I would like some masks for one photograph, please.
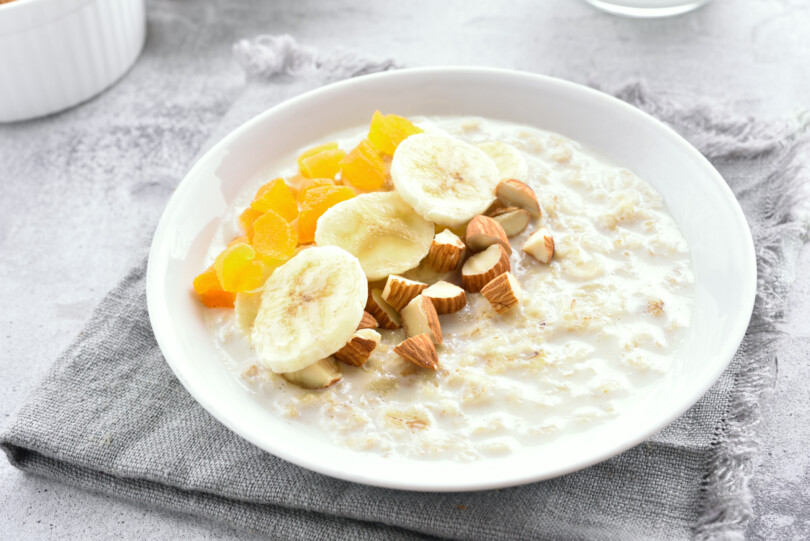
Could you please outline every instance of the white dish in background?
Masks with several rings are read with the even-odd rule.
[[[146,27],[144,0],[17,0],[0,6],[0,122],[10,122],[29,119],[57,112],[82,102],[99,93],[121,77],[135,62],[144,44]]]
[[[157,341],[176,376],[203,407],[233,431],[267,451],[306,468],[351,481],[401,489],[435,491],[476,490],[521,484],[565,474],[602,461],[644,440],[677,418],[706,392],[729,363],[745,332],[753,306],[756,278],[753,244],[742,211],[722,178],[703,156],[673,131],[642,112],[614,98],[585,87],[552,78],[511,71],[468,68],[429,68],[397,71],[358,78],[325,87],[279,105],[241,126],[203,156],[187,175],[168,204],[153,240],[147,276],[149,313]],[[347,128],[366,124],[375,109],[407,116],[428,115],[475,116],[510,121],[558,133],[582,143],[644,178],[662,194],[692,250],[696,294],[691,327],[673,368],[637,407],[589,430],[559,438],[546,445],[525,448],[505,458],[489,458],[467,463],[443,461],[383,458],[334,445],[322,435],[285,420],[263,407],[228,371],[214,347],[202,316],[204,309],[190,289],[194,277],[204,269],[205,256],[221,217],[247,180],[275,162]]]

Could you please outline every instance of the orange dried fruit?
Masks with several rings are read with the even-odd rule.
[[[348,183],[357,188],[364,190],[375,190],[380,188],[386,183],[386,167],[377,149],[367,140],[363,140],[340,162],[341,172],[341,177],[344,183]]]
[[[260,187],[255,197],[250,206],[254,210],[262,214],[270,210],[274,211],[288,221],[294,220],[298,215],[298,207],[296,199],[290,188],[282,178],[277,178]]]
[[[398,145],[408,136],[423,132],[423,130],[412,123],[406,118],[392,114],[384,115],[379,111],[375,111],[371,122],[368,136],[368,140],[381,152],[388,155],[393,155]]]
[[[213,265],[195,278],[193,282],[193,287],[195,291],[204,305],[209,308],[230,308],[234,307],[235,293],[223,291],[214,267]]]
[[[255,249],[245,243],[237,243],[229,246],[217,257],[213,265],[222,290],[235,293],[253,291],[262,285],[270,269],[258,258]]]
[[[304,151],[298,158],[299,169],[303,177],[308,178],[334,178],[339,170],[339,163],[346,155],[345,151],[339,149],[337,142],[333,142],[317,146]]]
[[[275,262],[282,262],[287,260],[293,255],[298,242],[298,233],[285,218],[272,210],[269,210],[253,222],[253,231],[250,237],[250,244],[260,257]]]
[[[256,210],[251,207],[247,207],[239,216],[239,221],[242,228],[246,235],[252,234],[253,228],[253,222],[264,213],[260,211]]]
[[[343,186],[323,186],[308,190],[303,202],[298,222],[299,243],[305,244],[313,242],[318,218],[327,210],[339,202],[347,200],[355,196],[354,190],[349,187]]]
[[[327,186],[335,186],[336,184],[333,179],[319,178],[312,179],[303,179],[300,186],[298,190],[298,194],[297,199],[299,203],[302,203],[305,197],[308,190],[312,188]]]

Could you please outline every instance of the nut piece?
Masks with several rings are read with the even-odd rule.
[[[380,327],[386,329],[397,329],[401,327],[401,318],[397,311],[382,299],[382,290],[376,288],[371,290],[367,300],[366,311],[376,319]]]
[[[394,352],[402,358],[420,367],[431,369],[435,371],[438,367],[438,356],[433,342],[427,334],[419,334],[405,340],[393,348]]]
[[[377,321],[371,314],[366,311],[364,311],[360,322],[358,326],[358,330],[365,329],[374,329],[380,327]]]
[[[502,226],[507,237],[510,238],[520,234],[528,226],[531,216],[527,210],[516,207],[508,207],[497,209],[489,215]]]
[[[279,374],[289,382],[307,389],[316,389],[325,388],[341,380],[341,375],[334,357],[330,356],[298,371]]]
[[[394,308],[395,310],[400,311],[414,298],[422,292],[428,285],[424,283],[407,279],[398,275],[390,275],[382,292],[382,299]]]
[[[511,270],[509,258],[507,253],[500,244],[493,244],[485,250],[469,258],[464,264],[461,271],[462,279],[462,286],[469,292],[478,292],[490,281],[497,276]]]
[[[438,314],[447,314],[456,312],[462,309],[466,304],[466,292],[461,287],[445,281],[439,281],[425,289],[421,295],[431,300]]]
[[[512,249],[507,237],[506,233],[501,225],[495,220],[487,216],[477,215],[468,223],[465,236],[467,245],[472,251],[477,252],[485,249],[493,244],[497,243],[504,247],[508,254],[511,254]]]
[[[498,184],[495,191],[497,197],[508,207],[512,206],[522,208],[528,211],[532,217],[536,218],[540,217],[541,213],[537,198],[532,188],[520,181],[515,179],[505,179]]]
[[[490,303],[496,313],[501,314],[511,309],[519,304],[519,297],[521,290],[519,282],[511,272],[505,272],[492,280],[483,287],[481,292]]]
[[[465,249],[465,244],[458,236],[449,229],[443,231],[435,235],[427,256],[428,264],[435,270],[439,272],[445,272],[453,270],[457,267]]]
[[[522,250],[532,256],[539,261],[543,263],[548,263],[553,256],[555,246],[554,239],[546,228],[540,228],[531,234],[522,247]]]
[[[379,344],[382,336],[374,330],[369,328],[356,331],[352,337],[334,356],[338,361],[357,367],[361,366],[366,362],[373,351]]]
[[[437,312],[431,300],[423,295],[419,295],[410,302],[401,312],[402,322],[408,337],[411,337],[422,334],[427,334],[432,340],[437,345],[442,343],[442,335],[441,328]]]

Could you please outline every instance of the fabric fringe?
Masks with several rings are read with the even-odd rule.
[[[651,94],[643,83],[632,83],[613,94],[664,121],[686,136],[705,156],[717,164],[735,158],[771,160],[770,174],[762,178],[752,179],[744,186],[729,185],[741,201],[748,192],[755,191],[766,196],[758,198],[756,208],[746,209],[757,255],[758,279],[755,306],[747,333],[732,365],[737,371],[726,414],[717,427],[701,488],[701,506],[694,532],[695,539],[744,539],[752,508],[749,482],[754,472],[760,444],[757,430],[761,419],[761,403],[775,386],[777,371],[777,353],[789,337],[778,329],[784,319],[788,292],[794,276],[793,265],[785,261],[786,257],[795,257],[799,246],[807,240],[808,224],[797,212],[805,197],[803,187],[810,177],[807,165],[801,159],[808,154],[808,137],[802,133],[807,123],[765,123],[702,104],[688,107]]]
[[[245,71],[249,79],[270,79],[276,77],[292,77],[320,72],[329,77],[342,78],[352,77],[397,68],[396,63],[392,59],[377,60],[366,57],[353,51],[337,48],[325,54],[318,52],[311,48],[301,45],[290,35],[262,35],[254,38],[241,40],[234,44],[233,52],[237,60]]]

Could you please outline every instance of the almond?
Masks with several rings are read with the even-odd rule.
[[[481,292],[489,302],[496,313],[500,314],[505,312],[518,305],[521,289],[518,281],[511,272],[505,272],[492,280],[483,287]]]
[[[510,238],[518,235],[528,226],[531,216],[527,210],[516,207],[508,207],[494,210],[489,216],[496,221],[502,226],[507,237]]]
[[[410,302],[401,312],[402,322],[408,337],[412,337],[420,334],[427,334],[433,341],[437,345],[442,343],[442,335],[441,328],[437,312],[431,300],[423,295],[419,295]]]
[[[468,223],[465,236],[467,245],[471,251],[476,252],[483,250],[492,245],[497,243],[504,247],[508,254],[511,254],[512,250],[505,232],[502,226],[495,220],[487,216],[479,215],[472,218],[472,220]]]
[[[335,359],[346,364],[359,367],[363,365],[368,359],[370,355],[379,344],[382,336],[374,330],[369,328],[356,331],[352,337],[339,351],[334,354]]]
[[[465,244],[458,236],[449,229],[443,231],[435,235],[427,256],[427,260],[430,266],[435,270],[439,272],[447,272],[455,269],[460,261],[465,249]]]
[[[382,290],[375,288],[370,291],[367,301],[366,311],[376,319],[380,327],[386,329],[397,329],[401,327],[401,318],[397,311],[382,299]]]
[[[433,342],[427,334],[419,334],[405,340],[393,348],[394,352],[402,358],[420,367],[431,369],[435,371],[438,367],[438,356]]]
[[[505,179],[498,184],[495,191],[496,195],[507,207],[512,206],[522,208],[528,211],[532,216],[536,218],[540,217],[541,213],[537,198],[532,188],[520,181],[515,179]]]
[[[511,270],[509,258],[507,253],[500,244],[493,244],[485,250],[474,255],[465,262],[462,268],[462,286],[469,292],[479,292],[490,280],[503,273]]]
[[[360,322],[358,326],[358,330],[365,329],[374,329],[380,327],[377,321],[371,314],[366,311],[364,311]]]
[[[444,281],[439,281],[425,289],[421,295],[431,300],[438,314],[447,314],[456,312],[462,309],[466,304],[466,292],[460,287],[454,284]]]
[[[555,245],[554,240],[549,231],[544,228],[540,228],[531,234],[522,247],[522,250],[532,256],[539,261],[543,263],[548,263],[553,256]]]
[[[304,368],[297,371],[279,374],[285,379],[291,383],[307,389],[318,389],[327,387],[341,380],[341,375],[334,357],[330,356]]]
[[[394,308],[395,310],[400,311],[414,298],[422,292],[428,285],[424,283],[408,279],[398,275],[390,275],[382,292],[382,299]]]

